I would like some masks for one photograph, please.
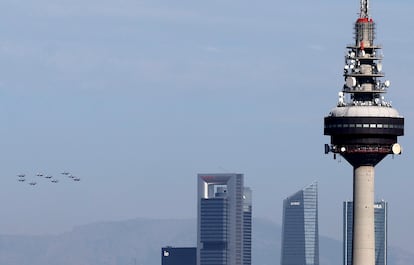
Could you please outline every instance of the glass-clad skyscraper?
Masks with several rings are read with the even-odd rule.
[[[243,174],[198,174],[198,214],[197,227],[198,231],[197,236],[197,265],[251,265],[251,193],[250,189],[245,189],[243,183],[244,181]]]
[[[375,265],[387,265],[387,212],[388,204],[386,201],[374,202],[374,216],[375,238]],[[343,212],[344,210],[343,219],[344,224],[343,229],[343,251],[344,259],[343,265],[352,265],[352,240],[353,218],[353,201],[345,201],[343,205]]]
[[[251,251],[252,245],[252,192],[250,188],[246,187],[244,187],[243,200],[243,265],[251,265],[252,263],[252,249]]]
[[[318,223],[318,198],[317,183],[315,182],[290,196],[283,201],[283,213],[282,236],[281,265],[319,265],[319,246]]]

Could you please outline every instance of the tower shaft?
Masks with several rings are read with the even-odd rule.
[[[360,166],[358,167],[354,167],[354,192],[353,227],[353,265],[375,265],[375,237],[374,214],[374,166]]]

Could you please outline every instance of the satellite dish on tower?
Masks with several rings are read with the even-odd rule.
[[[392,150],[393,154],[400,154],[402,153],[402,149],[400,145],[397,143],[396,143],[392,145]]]
[[[381,72],[382,70],[382,64],[380,63],[378,63],[376,67],[378,72]]]
[[[356,86],[357,82],[355,77],[347,77],[346,82],[347,87],[352,88],[354,88]]]

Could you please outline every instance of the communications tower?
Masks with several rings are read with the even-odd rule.
[[[391,82],[383,79],[385,75],[382,71],[382,59],[381,46],[374,44],[375,34],[375,24],[369,13],[369,0],[360,0],[360,14],[355,23],[355,43],[347,47],[347,52],[345,56],[344,77],[345,83],[339,97],[337,105],[324,120],[324,134],[331,136],[331,143],[325,146],[325,153],[333,152],[335,158],[337,154],[345,158],[353,167],[353,199],[354,203],[353,216],[353,265],[375,265],[374,202],[374,166],[389,154],[401,154],[401,148],[397,141],[397,137],[404,135],[404,118],[392,107],[390,102],[386,101],[384,96]]]

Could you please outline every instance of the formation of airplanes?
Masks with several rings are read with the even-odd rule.
[[[60,181],[52,175],[40,173],[36,173],[35,176],[38,177],[42,177],[46,179],[50,180],[51,183],[57,183]],[[76,182],[79,182],[81,179],[78,177],[71,174],[70,172],[65,171],[60,173],[62,174],[60,175],[66,176]],[[18,174],[17,176],[18,178],[16,179],[20,182],[26,182],[26,174]],[[32,186],[34,186],[38,183],[35,181],[28,181],[28,184]]]
[[[67,176],[75,181],[80,181],[80,178],[70,174],[67,174]]]

